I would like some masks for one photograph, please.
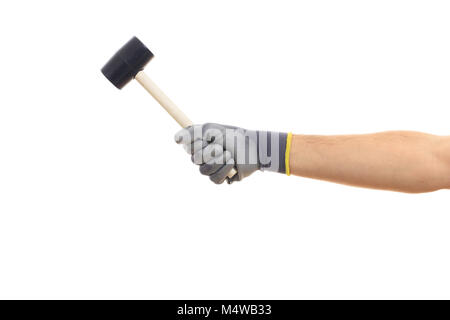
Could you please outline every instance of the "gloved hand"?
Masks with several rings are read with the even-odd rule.
[[[288,134],[284,133],[260,131],[252,131],[232,126],[209,123],[201,125],[194,125],[181,130],[175,134],[175,143],[182,144],[187,152],[191,154],[191,158],[194,163],[200,165],[200,172],[205,175],[209,176],[212,181],[217,184],[222,184],[226,179],[228,183],[241,180],[258,170],[265,170],[278,172],[282,173],[286,173],[285,160],[286,143]],[[231,178],[227,177],[228,173],[234,167],[238,172]]]

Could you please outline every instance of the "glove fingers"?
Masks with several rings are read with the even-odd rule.
[[[191,154],[191,155],[198,151],[199,151],[206,147],[209,144],[204,140],[197,140],[189,144],[183,144],[183,147],[187,153]]]
[[[234,166],[234,159],[232,158],[230,158],[225,165],[216,172],[210,176],[210,180],[217,184],[220,184],[224,182],[229,172]]]
[[[211,160],[205,163],[200,166],[200,170],[201,174],[206,175],[211,175],[216,172],[220,170],[231,158],[231,153],[227,151],[225,151],[222,155],[218,156]]]
[[[182,129],[175,134],[174,138],[176,143],[179,144],[188,144],[188,145],[198,140],[202,140],[202,125],[193,125]]]
[[[211,143],[215,143],[219,144],[223,146],[223,144],[224,136],[222,131],[216,128],[210,128],[206,129],[203,135],[203,139]]]
[[[222,147],[222,146],[213,143],[208,145],[203,149],[196,151],[191,157],[192,162],[196,164],[202,164],[207,162],[217,157],[222,155],[224,151]]]

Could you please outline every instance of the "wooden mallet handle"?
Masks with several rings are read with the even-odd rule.
[[[179,125],[183,128],[193,125],[193,123],[176,105],[143,71],[141,71],[136,74],[135,78],[148,93],[166,110]],[[227,175],[231,179],[237,172],[233,167]]]
[[[193,125],[193,123],[175,104],[146,74],[142,70],[136,74],[135,78],[148,93],[166,110],[181,127],[185,128],[189,126]]]

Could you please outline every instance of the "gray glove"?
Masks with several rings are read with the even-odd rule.
[[[285,173],[285,155],[287,134],[285,133],[247,130],[232,126],[209,123],[201,125],[194,125],[181,130],[175,135],[175,140],[177,144],[182,144],[187,152],[191,154],[191,158],[194,163],[200,165],[200,172],[205,175],[208,175],[213,183],[220,184],[226,180],[230,183],[241,180],[258,170],[265,170]],[[229,179],[228,174],[233,167],[237,170],[237,174]]]

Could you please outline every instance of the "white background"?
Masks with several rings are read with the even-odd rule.
[[[444,135],[450,134],[450,2],[446,1],[110,1],[8,1],[0,6],[0,298],[269,298],[450,298],[450,190],[414,195],[362,189],[271,173],[257,173],[238,184],[216,186],[198,172],[183,149],[172,141],[178,126],[135,81],[119,92],[103,77],[99,70],[113,53],[134,34],[139,37],[156,55],[145,70],[196,123],[217,122],[250,128],[314,134],[364,133],[395,129],[414,130]]]

